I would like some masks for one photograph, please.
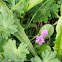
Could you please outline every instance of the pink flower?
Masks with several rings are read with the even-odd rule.
[[[45,42],[43,37],[41,36],[37,36],[36,39],[35,43],[39,43],[39,45],[43,45],[41,44]]]
[[[47,30],[43,30],[41,33],[42,36],[45,37],[48,35],[48,31]]]

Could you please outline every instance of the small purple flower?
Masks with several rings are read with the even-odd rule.
[[[36,39],[35,43],[39,43],[39,45],[43,45],[41,44],[45,42],[43,37],[41,36],[37,36]]]
[[[42,36],[45,37],[48,35],[48,31],[47,30],[43,30],[41,33]]]

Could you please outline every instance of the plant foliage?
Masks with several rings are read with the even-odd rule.
[[[13,16],[9,15],[6,13],[1,13],[0,16],[0,36],[2,36],[2,38],[6,38],[7,39],[9,35],[10,37],[10,34],[14,34],[14,32],[17,32],[17,26],[14,24],[15,20],[14,21]],[[3,14],[4,14],[4,15],[3,16]],[[10,19],[9,20],[9,18],[10,18]]]
[[[10,10],[6,7],[5,3],[3,3],[2,1],[0,1],[0,6],[1,8],[0,9],[1,14],[0,14],[0,36],[2,36],[2,38],[4,38],[7,39],[9,35],[10,36],[10,34],[14,34],[15,32],[17,32],[17,26],[14,24],[15,22],[14,18],[14,19],[12,14],[11,11],[9,12],[8,10]],[[6,9],[3,8],[6,7]],[[8,11],[8,14],[7,11]],[[5,14],[3,15],[3,14]],[[4,5],[5,5],[5,6]]]
[[[62,53],[62,44],[61,46],[62,42],[62,17],[60,17],[58,21],[58,23],[56,27],[56,31],[57,33],[55,43],[54,50],[57,51],[57,57],[61,57],[60,56]]]
[[[20,16],[22,19],[24,15],[24,14],[33,7],[43,1],[41,0],[3,0],[6,1],[10,4],[7,4],[7,5],[10,9],[14,11],[15,9],[15,13],[19,15],[17,16]],[[35,2],[34,3],[34,1],[35,1]]]
[[[5,58],[14,60],[17,59],[21,60],[22,58],[22,60],[26,59],[26,54],[29,54],[28,47],[27,49],[27,44],[21,43],[17,49],[16,45],[16,41],[14,40],[9,39],[5,46],[4,47],[4,52],[3,53]]]
[[[28,45],[28,47],[31,52],[33,55],[37,55],[37,53],[35,52],[35,50],[34,50],[33,46],[24,31],[24,28],[20,25],[20,23],[19,23],[19,19],[15,16],[14,15],[13,12],[10,9],[8,9],[8,7],[5,5],[5,3],[2,1],[0,3],[3,3],[4,6],[2,6],[4,8],[4,6],[6,6],[7,7],[6,10],[3,11],[4,12],[4,16],[3,13],[0,14],[2,15],[0,19],[3,19],[1,20],[1,25],[0,26],[1,26],[1,31],[3,31],[1,32],[1,35],[3,38],[7,39],[9,35],[10,36],[10,34],[12,34],[15,36],[20,40],[20,42],[23,42],[26,43]],[[2,18],[2,16],[3,16],[4,18]],[[7,11],[9,12],[7,13]],[[2,28],[4,28],[2,29]],[[3,20],[3,21],[2,21]],[[6,38],[5,37],[6,37]],[[30,44],[30,45],[29,45]]]
[[[56,54],[56,52],[52,52],[51,50],[51,52],[47,50],[46,51],[42,53],[42,61],[38,56],[34,56],[36,57],[31,60],[33,62],[60,62],[56,57],[57,52]]]
[[[60,58],[61,61],[62,54],[62,0],[0,0],[0,61],[3,62],[22,62],[26,61],[28,62],[28,60],[29,58],[29,61],[34,62],[61,62],[58,59]],[[34,43],[36,43],[35,39],[36,37],[37,42],[41,42],[44,44],[40,45]],[[56,44],[53,44],[53,39],[52,41],[51,39],[55,38],[55,36],[53,34],[55,33],[56,37],[56,38],[54,43]],[[56,34],[54,31],[56,29],[57,35]],[[52,44],[54,45],[54,49],[53,50],[53,46],[51,46]],[[48,24],[44,25],[45,23],[49,23]],[[57,23],[57,26],[56,27],[53,25],[56,25]],[[31,58],[34,56],[36,58]],[[31,52],[30,54],[28,53]],[[60,14],[61,16],[59,16]],[[23,27],[24,25],[24,29]],[[39,37],[40,35],[41,37]],[[42,37],[42,39],[40,38]],[[35,50],[34,48],[35,46]],[[41,27],[42,26],[44,27]],[[13,40],[14,39],[16,40]],[[49,50],[46,50],[47,49]],[[51,51],[52,50],[54,51]]]
[[[62,0],[59,0],[58,3],[58,4],[62,4]]]
[[[42,51],[43,53],[47,48],[49,52],[50,50],[51,52],[51,50],[50,46],[43,44],[37,48],[37,53],[41,56]],[[36,44],[36,46],[37,46],[37,45]]]
[[[42,27],[41,28],[39,32],[40,35],[43,29],[44,30],[48,30],[48,34],[46,38],[49,38],[51,35],[52,37],[52,35],[54,31],[54,27],[50,24],[46,24]]]
[[[35,15],[33,18],[33,22],[39,22],[43,21],[43,22],[47,23],[48,19],[49,18],[47,17],[52,18],[50,17],[57,18],[56,12],[57,13],[58,13],[58,9],[60,6],[53,1],[55,0],[46,0],[42,2],[30,10],[29,12],[31,16],[34,15]],[[47,15],[47,16],[46,17],[46,15]]]

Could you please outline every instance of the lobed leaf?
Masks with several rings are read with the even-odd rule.
[[[8,2],[7,5],[11,10],[13,10],[16,14],[22,18],[23,18],[23,14],[28,11],[33,7],[43,1],[44,0],[3,0]],[[35,2],[34,3],[34,1],[35,1]],[[8,3],[9,3],[9,4],[8,5]],[[14,11],[14,10],[15,10],[16,11]]]
[[[14,10],[14,14],[15,12],[19,18],[20,17],[23,18],[23,14],[25,13],[27,9],[27,4],[28,6],[27,1],[28,0],[4,0],[8,2],[7,5],[13,12]],[[8,5],[8,3],[9,3],[9,4]]]
[[[15,20],[14,20],[12,12],[8,9],[3,1],[0,1],[0,6],[1,4],[0,10],[1,8],[0,21],[0,36],[2,36],[2,38],[9,39],[7,38],[11,35],[9,34],[15,34],[13,33],[17,32],[17,26],[13,23],[15,23]],[[6,7],[6,9],[3,8]],[[8,11],[8,12],[7,13],[7,11]]]
[[[1,15],[0,13],[0,34],[2,37],[3,38],[7,39],[9,35],[10,37],[10,34],[14,34],[14,32],[17,32],[17,26],[14,24],[15,20],[14,21],[13,16],[9,15],[6,13],[5,12],[3,16],[3,12]],[[9,18],[10,18],[10,19],[9,20]]]
[[[58,4],[62,4],[62,0],[59,0],[58,3]]]
[[[57,18],[57,15],[55,15],[59,12],[59,8],[60,6],[53,1],[55,0],[44,0],[44,1],[32,8],[29,12],[30,15],[35,17],[33,17],[33,22],[42,22],[42,21],[46,23],[47,23],[48,19],[52,17],[53,18]],[[47,16],[46,17],[46,15],[47,15]]]
[[[14,40],[9,39],[5,46],[4,47],[4,52],[3,53],[5,58],[13,60],[22,60],[26,59],[26,54],[29,54],[28,47],[27,49],[27,44],[21,43],[17,49],[16,45],[16,41]]]
[[[42,52],[42,60],[37,56],[30,61],[34,62],[61,62],[57,59],[59,58],[56,58],[56,54],[58,53],[46,50],[45,52]],[[37,58],[37,61],[36,60]]]
[[[61,62],[57,59],[59,58],[56,58],[56,56],[57,52],[51,52],[53,51],[49,52],[47,49],[46,51],[42,53],[42,56],[43,62],[47,61],[45,62]]]
[[[36,58],[32,58],[31,61],[32,62],[42,62],[42,60],[37,56],[34,57]]]
[[[31,44],[30,40],[28,38],[26,35],[24,31],[24,28],[20,25],[20,23],[17,17],[16,17],[17,15],[14,16],[14,18],[13,18],[13,15],[14,15],[11,10],[8,9],[6,9],[6,11],[4,11],[4,16],[3,13],[3,12],[1,17],[3,16],[4,18],[2,19],[3,21],[1,21],[2,25],[0,26],[1,27],[1,30],[4,30],[2,31],[5,34],[3,35],[2,33],[1,34],[3,35],[2,37],[7,39],[9,35],[10,36],[10,34],[12,34],[15,36],[20,40],[20,42],[23,42],[27,44],[30,51],[34,56],[37,55],[36,51],[34,49],[33,45]],[[6,13],[7,10],[9,13]],[[3,24],[3,22],[6,24]],[[8,17],[10,17],[8,18]],[[4,2],[3,2],[4,3]],[[2,5],[3,5],[3,4]],[[6,5],[5,5],[6,6]],[[2,29],[3,28],[3,29]]]
[[[44,44],[40,45],[37,49],[37,53],[41,56],[42,52],[44,52],[47,48],[49,52],[50,50],[51,52],[51,50],[50,46]]]

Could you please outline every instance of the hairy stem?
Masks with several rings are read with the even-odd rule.
[[[37,34],[37,35],[33,37],[30,41],[34,40],[39,34]]]
[[[57,25],[58,21],[54,23],[53,26]]]

